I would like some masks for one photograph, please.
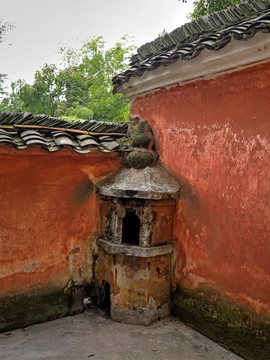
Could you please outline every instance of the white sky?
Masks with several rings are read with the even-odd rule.
[[[74,47],[78,46],[85,40],[96,35],[102,35],[108,47],[112,46],[125,34],[133,35],[135,39],[135,45],[139,46],[149,41],[154,40],[163,29],[169,32],[189,21],[186,16],[192,11],[193,0],[188,0],[186,4],[179,0],[67,0],[0,0],[0,18],[6,21],[14,22],[16,27],[8,33],[6,41],[0,45],[0,73],[8,74],[8,84],[21,78],[32,83],[34,72],[46,63],[59,63],[60,59],[57,50],[61,44]]]

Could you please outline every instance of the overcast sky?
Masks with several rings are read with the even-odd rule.
[[[60,59],[57,50],[61,44],[69,45],[73,47],[79,46],[81,42],[96,35],[102,35],[106,42],[106,46],[111,47],[125,34],[134,35],[136,47],[148,42],[154,40],[163,29],[169,32],[189,21],[186,16],[192,11],[193,0],[187,0],[187,4],[179,0],[137,0],[133,1],[127,0],[0,0],[0,18],[15,23],[15,28],[7,34],[7,39],[0,47],[1,54],[0,59],[0,73],[7,73],[9,82],[24,78],[27,82],[32,82],[34,73],[38,69],[45,63],[59,63]]]

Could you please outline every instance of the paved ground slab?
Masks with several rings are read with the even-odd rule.
[[[101,310],[89,309],[82,314],[69,317],[12,331],[5,334],[0,334],[0,360],[38,360],[42,359],[51,360],[85,360],[89,359],[98,360],[196,360],[202,359],[211,360],[241,360],[239,357],[180,322],[174,320],[171,316],[148,327],[143,326],[122,324],[111,321]]]

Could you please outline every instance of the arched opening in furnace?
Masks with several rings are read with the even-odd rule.
[[[123,219],[122,224],[122,243],[133,245],[139,245],[140,239],[140,220],[139,218],[134,211],[129,211]]]

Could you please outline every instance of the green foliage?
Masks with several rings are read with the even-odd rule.
[[[58,85],[57,76],[57,70],[55,65],[44,65],[42,69],[38,71],[36,71],[33,85],[29,85],[23,80],[19,80],[11,84],[12,93],[1,101],[0,110],[4,110],[4,105],[8,111],[28,111],[37,114],[44,114],[52,116],[56,116],[60,101],[61,92]]]
[[[72,119],[93,119],[93,116],[94,114],[92,110],[86,107],[85,107],[78,105],[77,106],[71,107],[66,110],[65,115],[66,116]]]
[[[6,33],[13,28],[14,28],[14,25],[7,21],[5,21],[2,19],[0,19],[0,43],[1,43],[5,40],[6,36]]]
[[[2,96],[6,94],[5,88],[4,85],[4,81],[5,81],[7,77],[6,74],[0,74],[0,96]]]
[[[6,37],[6,33],[14,27],[10,22],[5,21],[2,19],[0,19],[0,44],[4,41]],[[6,94],[5,88],[4,85],[4,81],[6,80],[7,76],[6,74],[1,74],[0,72],[0,97],[1,97]]]
[[[210,14],[216,11],[218,11],[226,8],[227,7],[243,1],[244,0],[197,0],[195,1],[194,2],[194,9],[192,13],[191,12],[191,17],[192,19],[196,19],[201,17],[204,15]]]
[[[20,97],[23,103],[23,110],[38,114],[44,114],[52,116],[56,116],[58,107],[60,103],[61,89],[58,85],[58,80],[57,76],[58,72],[55,65],[49,65],[45,64],[43,68],[35,73],[33,85],[25,84],[20,90]]]
[[[17,112],[19,111],[23,111],[23,102],[21,93],[21,89],[25,86],[27,85],[24,80],[18,80],[18,81],[11,83],[11,90],[12,90],[9,96],[5,97],[0,104],[0,110],[3,111],[13,111]]]
[[[104,121],[123,121],[128,120],[129,112],[129,102],[120,94],[112,95],[112,85],[111,80],[116,74],[124,70],[127,66],[127,62],[134,47],[128,44],[128,38],[124,37],[110,49],[105,50],[105,44],[102,37],[95,37],[89,41],[85,42],[80,49],[60,48],[64,61],[65,67],[59,74],[65,95],[64,100],[61,105],[61,112],[68,116],[67,109],[75,107],[78,116],[79,107],[86,108],[92,111],[93,119]]]
[[[61,116],[71,120],[86,119],[94,119],[104,121],[126,121],[129,117],[129,102],[120,94],[112,95],[112,77],[125,69],[134,46],[129,44],[129,39],[124,37],[110,49],[105,49],[105,44],[102,37],[94,37],[88,41],[84,42],[80,49],[66,48],[61,48],[60,51],[63,61],[60,69],[53,65],[45,65],[39,70],[35,72],[34,81],[32,85],[27,84],[22,80],[12,84],[12,92],[9,97],[4,99],[0,105],[1,110],[8,108],[11,111],[29,111],[35,114],[39,114],[43,113],[52,116]]]

